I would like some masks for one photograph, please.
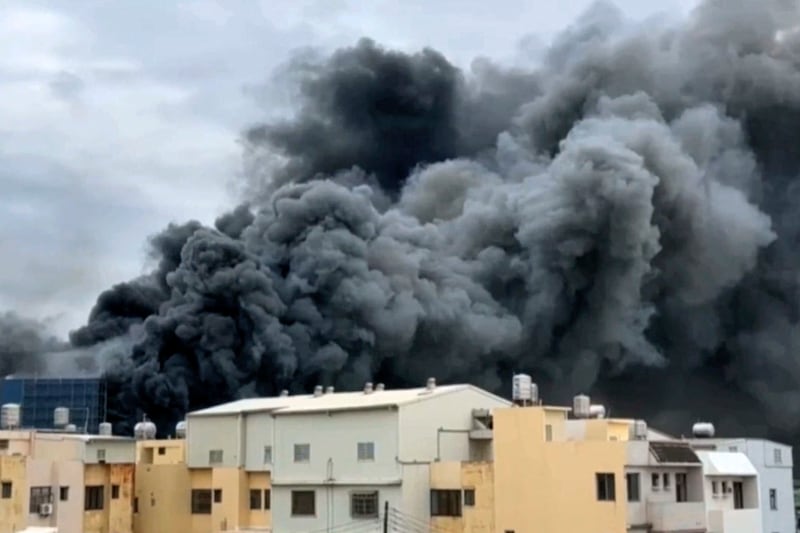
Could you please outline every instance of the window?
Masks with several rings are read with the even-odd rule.
[[[60,501],[68,501],[69,497],[69,487],[67,486],[61,486],[59,492],[59,497]]]
[[[627,473],[626,476],[627,501],[632,502],[636,502],[640,501],[640,473]]]
[[[213,494],[213,499],[214,503],[221,503],[222,501],[222,489],[214,489]]]
[[[662,486],[665,491],[669,490],[670,486],[670,476],[668,473],[664,473],[663,476],[663,481]]]
[[[464,506],[475,506],[475,489],[465,489],[463,496],[463,502]]]
[[[374,442],[359,442],[357,446],[357,456],[359,461],[373,461],[375,456],[374,447]]]
[[[728,492],[728,486],[727,481],[722,481],[721,484],[722,493],[724,494]]]
[[[191,494],[191,514],[211,514],[211,498],[212,494],[210,489],[192,489]]]
[[[688,494],[687,473],[676,473],[675,476],[676,498],[676,502],[684,502],[688,501]]]
[[[552,441],[553,437],[552,432],[553,429],[551,424],[546,424],[545,427],[545,440],[549,442]]]
[[[615,501],[615,475],[612,473],[596,473],[597,491],[597,497],[598,501]]]
[[[271,507],[271,490],[269,489],[264,489],[264,509],[268,511]]]
[[[96,450],[96,455],[98,462],[104,462],[106,459],[106,450],[104,449],[100,449]]]
[[[769,497],[770,509],[774,511],[775,510],[777,510],[777,493],[776,489],[770,489],[769,492]]]
[[[133,513],[138,513],[138,497],[134,497],[133,502]]]
[[[102,510],[104,507],[104,486],[100,485],[93,486],[85,486],[85,496],[84,509],[88,511],[95,510]]]
[[[158,447],[158,455],[165,455],[166,451],[166,448],[164,447]]]
[[[430,493],[431,499],[431,516],[462,516],[461,501],[462,490],[440,490],[432,489]]]
[[[781,449],[775,447],[774,452],[774,462],[779,465],[782,464],[782,453]]]
[[[660,478],[659,474],[655,473],[651,475],[651,485],[652,489],[656,491],[659,490],[659,484]]]
[[[264,464],[271,464],[272,462],[272,446],[268,445],[264,446],[263,459]]]
[[[718,495],[719,491],[718,490],[718,482],[716,481],[712,481],[712,492],[714,496]]]
[[[294,444],[294,462],[310,462],[310,444]]]
[[[2,499],[10,499],[12,496],[12,482],[7,481],[3,481],[2,484],[1,489],[1,493]]]
[[[262,491],[259,489],[252,489],[249,491],[250,499],[249,497],[250,503],[250,510],[262,510]]]
[[[50,487],[31,487],[30,492],[30,498],[29,513],[38,513],[40,504],[52,503],[52,493]]]
[[[119,499],[119,492],[120,486],[118,485],[112,485],[111,498],[114,499]]]
[[[351,517],[356,518],[374,518],[378,516],[378,491],[373,491],[369,492],[356,492],[351,494]]]
[[[209,450],[209,464],[218,464],[223,462],[223,450],[217,450]]]
[[[315,491],[311,490],[298,490],[291,493],[291,514],[294,516],[315,516]]]
[[[9,440],[7,439],[0,439],[0,450],[7,450],[9,447]]]

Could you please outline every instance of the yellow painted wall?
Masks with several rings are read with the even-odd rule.
[[[133,529],[133,508],[134,486],[134,474],[135,466],[132,464],[111,464],[107,466],[109,473],[109,485],[106,489],[109,495],[108,529],[109,533],[132,533]],[[112,498],[112,485],[119,485],[119,494],[117,499]]]
[[[544,423],[552,428],[552,441],[562,441],[566,439],[566,413],[562,408],[550,409],[544,406],[544,412],[545,418]]]
[[[249,492],[244,495],[248,510],[248,521],[245,525],[253,527],[271,527],[272,522],[271,509],[263,510],[249,510]],[[257,489],[262,491],[262,505],[263,503],[263,492],[266,488],[271,490],[271,481],[269,472],[253,472],[248,474],[248,491],[251,489]]]
[[[212,469],[193,469],[189,471],[190,479],[190,489],[213,489],[212,478]],[[213,504],[212,502],[212,514],[190,514],[190,521],[191,533],[206,533],[212,531]],[[185,504],[190,513],[191,509],[191,498],[189,493]],[[144,531],[141,533],[150,533]]]
[[[544,442],[543,433],[547,417],[542,407],[498,409],[494,411],[494,440],[495,530],[499,533],[509,530],[520,533],[624,533],[626,529],[626,514],[624,472],[626,454],[625,441],[594,440],[561,442]],[[616,502],[597,502],[596,473],[614,473]],[[598,426],[591,429],[592,435],[599,435],[603,421],[598,419]]]
[[[212,503],[212,525],[216,531],[223,531],[235,529],[244,524],[249,517],[248,486],[247,474],[240,468],[213,468],[212,473],[212,489],[222,489],[222,501]]]
[[[186,441],[182,439],[176,439],[174,440],[145,440],[137,442],[137,463],[142,464],[153,464],[157,465],[166,464],[177,464],[185,462],[186,446]]]
[[[83,511],[83,527],[85,533],[109,533],[108,527],[109,507],[111,492],[109,481],[110,481],[108,465],[96,464],[85,466],[84,474],[85,486],[101,485],[105,487],[104,492],[104,502],[102,510]]]
[[[12,493],[10,499],[0,499],[0,533],[13,533],[25,527],[27,518],[27,500],[28,488],[26,480],[26,458],[21,456],[0,456],[0,480],[12,482]]]
[[[431,527],[437,531],[457,533],[491,533],[494,529],[494,497],[493,464],[489,462],[441,462],[431,464],[431,474],[430,485],[431,489],[473,489],[475,493],[475,506],[462,505],[462,517],[431,517]]]
[[[190,475],[186,464],[173,464],[153,465],[140,463],[136,465],[135,482],[135,496],[137,500],[138,511],[134,516],[133,520],[135,533],[188,533],[196,530],[191,529],[190,500]]]

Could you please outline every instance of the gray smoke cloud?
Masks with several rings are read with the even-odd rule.
[[[646,416],[676,432],[702,416],[720,421],[723,430],[769,434],[794,439],[800,435],[798,333],[800,151],[795,140],[800,114],[800,14],[795,3],[748,0],[706,0],[687,21],[632,23],[610,4],[598,3],[556,39],[535,70],[509,70],[483,59],[465,74],[432,49],[411,55],[387,50],[368,39],[328,56],[308,55],[289,64],[301,103],[294,118],[253,127],[244,134],[251,189],[247,204],[220,218],[212,229],[196,223],[169,227],[151,242],[159,266],[150,276],[122,284],[101,295],[86,327],[72,334],[73,344],[85,346],[129,334],[131,326],[142,325],[129,354],[110,370],[120,423],[131,420],[125,405],[138,405],[166,431],[188,410],[251,394],[274,394],[282,388],[303,392],[320,382],[351,390],[370,380],[400,386],[422,383],[429,374],[445,381],[468,381],[502,393],[514,371],[532,372],[550,400],[561,401],[586,390],[633,415]]]

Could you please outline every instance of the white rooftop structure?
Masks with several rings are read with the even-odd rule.
[[[318,396],[309,395],[284,396],[243,399],[192,412],[187,416],[230,415],[240,413],[271,412],[275,415],[301,413],[308,412],[362,410],[406,405],[466,390],[478,392],[489,398],[506,401],[473,385],[444,385],[431,388],[426,387],[409,389],[363,391],[326,393]]]
[[[703,464],[705,474],[709,476],[740,477],[757,476],[757,471],[749,459],[744,453],[738,452],[722,452],[696,451],[696,454]]]

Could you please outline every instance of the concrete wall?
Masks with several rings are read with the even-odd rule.
[[[190,489],[213,489],[212,474],[212,469],[194,469],[190,471]],[[190,527],[189,531],[193,533],[206,533],[212,531],[213,502],[212,504],[212,514],[190,514]],[[191,513],[191,501],[189,492],[185,505]]]
[[[184,463],[186,459],[186,441],[181,439],[173,440],[145,440],[136,442],[136,464],[159,465],[171,465]]]
[[[248,491],[245,495],[248,504],[247,519],[246,526],[264,528],[272,526],[272,517],[271,504],[272,498],[271,489],[270,474],[266,472],[252,472],[248,474]],[[255,510],[249,509],[249,489],[256,489],[261,491],[262,495],[262,505],[266,503],[263,500],[264,494],[264,490],[270,490],[270,501],[268,506],[259,510]]]
[[[329,478],[340,484],[345,483],[358,484],[366,482],[380,483],[399,480],[400,470],[396,461],[398,441],[397,411],[384,409],[354,411],[336,411],[328,413],[290,414],[275,416],[275,445],[273,451],[274,462],[272,474],[273,484],[295,484],[312,483],[321,484]],[[357,454],[358,442],[374,442],[374,461],[359,461]],[[302,463],[294,463],[294,444],[310,444],[310,461]]]
[[[274,424],[274,420],[271,414],[267,412],[258,412],[256,413],[248,413],[245,417],[245,469],[249,471],[263,471],[272,469],[272,463],[268,464],[264,462],[264,446],[273,446],[273,459],[274,457],[274,439],[273,434]]]
[[[763,440],[748,440],[743,442],[739,450],[745,452],[759,473],[760,497],[760,503],[762,518],[763,533],[795,533],[795,519],[793,487],[793,464],[791,447]],[[776,490],[777,509],[770,509],[770,490]],[[775,449],[780,450],[781,462],[776,464]]]
[[[107,439],[93,440],[85,443],[83,448],[84,454],[82,458],[85,464],[134,464],[136,460],[136,444],[135,440]],[[101,461],[101,455],[101,451],[104,458]]]
[[[187,417],[187,464],[191,468],[228,467],[226,468],[242,466],[244,459],[243,448],[244,416],[239,414],[229,415],[191,415]],[[211,450],[223,450],[223,462],[212,465],[209,461]]]
[[[435,516],[431,517],[431,529],[444,533],[494,533],[494,485],[493,464],[488,462],[473,463],[469,462],[446,462],[431,464],[430,489],[456,489],[463,490],[470,489],[475,491],[475,501],[473,506],[467,506],[464,502],[462,491],[462,517],[447,517]]]
[[[191,531],[190,498],[190,488],[191,484],[189,470],[185,464],[165,464],[153,465],[140,463],[136,466],[135,481],[135,497],[137,501],[138,511],[134,516],[134,532],[139,533],[166,533],[183,532],[187,533]]]
[[[108,533],[131,533],[133,529],[133,509],[135,464],[111,464],[106,467],[109,472],[109,485],[106,489],[109,493]],[[112,489],[115,485],[119,487],[117,498],[114,498]]]
[[[27,525],[27,504],[28,498],[26,472],[26,458],[21,456],[0,456],[0,480],[12,483],[11,498],[0,499],[0,533],[14,533]]]
[[[350,500],[352,492],[361,491],[379,491],[379,513],[387,500],[392,508],[400,509],[402,505],[402,492],[399,485],[388,486],[384,485],[339,485],[331,486],[309,485],[283,485],[273,487],[273,521],[272,530],[277,533],[303,533],[311,531],[323,531],[327,528],[331,528],[335,531],[346,531],[351,530],[366,531],[370,523],[375,524],[375,531],[379,531],[379,518],[359,519],[352,517],[350,513]],[[291,515],[291,494],[293,490],[315,490],[316,514],[311,517],[295,517]],[[364,526],[354,524],[355,521],[364,521]],[[344,524],[351,524],[346,527],[339,527]]]
[[[55,512],[57,516],[56,521],[59,531],[77,533],[82,532],[84,505],[83,497],[84,477],[84,464],[76,460],[71,461],[60,461],[54,464],[54,469],[56,473],[53,490],[54,494]],[[66,488],[66,499],[62,500],[60,492],[61,487]]]
[[[109,512],[111,492],[110,485],[110,473],[109,468],[105,465],[86,465],[84,472],[84,482],[86,487],[91,486],[104,486],[104,497],[103,508],[100,510],[85,510],[83,514],[83,531],[86,533],[108,533]],[[79,488],[81,505],[84,506],[85,498],[85,492],[83,488]]]
[[[495,529],[500,532],[510,530],[522,533],[538,531],[561,531],[573,533],[620,533],[626,531],[626,505],[624,467],[626,460],[626,443],[622,441],[545,442],[544,431],[546,418],[544,408],[533,407],[498,409],[494,411],[495,481]],[[614,473],[616,500],[612,501],[597,501],[596,473]]]

